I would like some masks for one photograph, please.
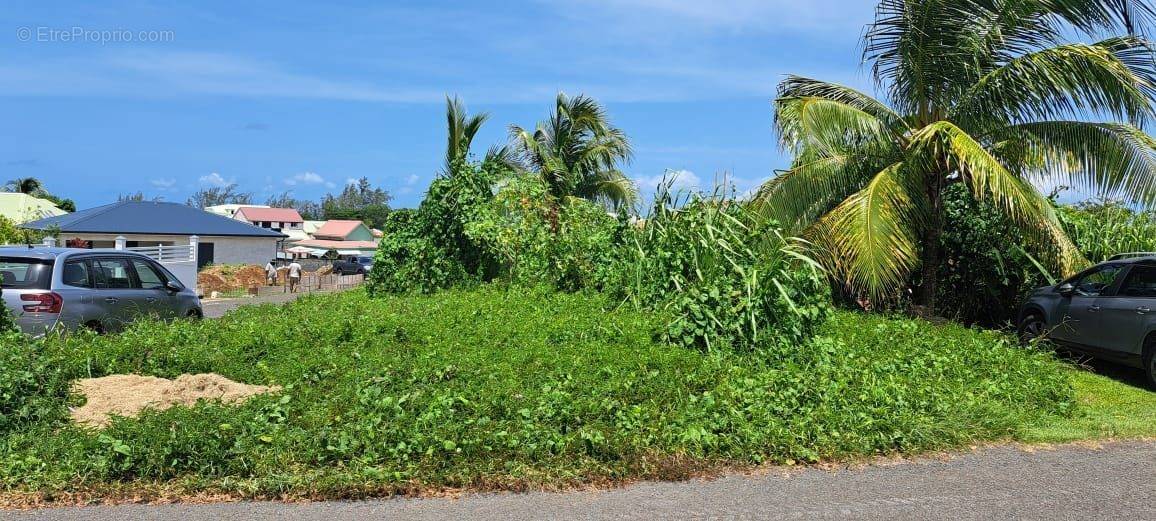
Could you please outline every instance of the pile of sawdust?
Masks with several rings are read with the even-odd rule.
[[[74,383],[74,392],[84,395],[87,399],[86,404],[72,410],[71,417],[77,423],[98,427],[106,426],[112,415],[134,417],[146,408],[161,410],[177,405],[194,405],[199,400],[213,400],[228,403],[237,403],[255,395],[278,391],[280,387],[250,385],[238,383],[216,374],[181,375],[174,380],[138,375],[115,375],[98,378],[82,379]]]

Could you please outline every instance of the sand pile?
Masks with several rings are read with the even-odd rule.
[[[181,375],[174,380],[138,375],[114,375],[100,378],[82,379],[74,383],[74,392],[84,395],[87,399],[86,405],[72,409],[72,419],[78,423],[99,427],[107,425],[110,415],[134,417],[146,408],[161,410],[177,405],[193,405],[199,400],[213,400],[228,403],[237,403],[255,395],[278,391],[279,387],[260,386],[238,383],[216,374]]]

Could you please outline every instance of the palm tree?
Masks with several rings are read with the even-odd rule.
[[[792,166],[761,187],[755,200],[767,214],[793,230],[804,232],[825,248],[830,269],[852,290],[880,299],[901,287],[919,267],[921,286],[916,300],[934,309],[940,231],[951,223],[943,222],[942,193],[950,184],[963,183],[975,198],[992,202],[1023,231],[1026,245],[1066,274],[1086,262],[1061,228],[1052,203],[1032,186],[1047,181],[1085,187],[1140,203],[1156,202],[1156,141],[1138,128],[1153,119],[1156,72],[1151,43],[1138,35],[1154,15],[1144,0],[882,0],[864,38],[864,61],[870,63],[877,88],[886,94],[884,102],[848,87],[793,75],[781,82],[774,114],[782,148],[795,154]],[[1064,36],[1101,37],[1106,34],[1123,34],[1091,43],[1069,43]]]
[[[569,196],[584,198],[615,208],[634,204],[637,199],[637,190],[634,184],[619,168],[620,164],[630,163],[632,153],[628,138],[621,130],[611,125],[604,109],[593,99],[583,95],[571,98],[560,92],[557,98],[555,108],[548,121],[541,123],[531,132],[517,126],[511,126],[510,132],[515,154],[524,168],[541,176],[549,187],[551,194],[560,199]]]
[[[447,144],[445,162],[445,173],[452,173],[452,165],[457,161],[465,161],[468,157],[473,139],[482,126],[489,117],[488,113],[483,113],[469,116],[462,101],[458,97],[451,98],[446,96]]]
[[[34,195],[41,192],[43,188],[41,183],[38,179],[31,177],[19,178],[11,180],[5,184],[4,191]]]
[[[447,143],[444,171],[446,175],[453,175],[455,170],[453,165],[459,162],[464,162],[468,160],[474,138],[482,126],[489,118],[488,112],[469,116],[463,102],[457,97],[452,98],[446,97]],[[509,165],[515,162],[510,149],[504,146],[490,146],[483,160],[483,164],[492,162]]]

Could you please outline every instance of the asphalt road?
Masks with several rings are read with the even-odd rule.
[[[1113,443],[1097,449],[1073,446],[1027,451],[1012,447],[994,447],[944,460],[929,459],[848,470],[767,471],[751,475],[734,475],[714,480],[671,483],[642,483],[615,490],[560,493],[478,494],[455,499],[391,499],[357,502],[288,503],[251,503],[103,506],[0,513],[0,518],[39,520],[129,519],[133,520],[280,519],[311,519],[329,521],[380,519],[452,520],[607,519],[834,519],[922,520],[927,519],[1156,520],[1156,441]]]

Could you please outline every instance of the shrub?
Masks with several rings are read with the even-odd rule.
[[[494,267],[479,245],[465,234],[465,226],[473,219],[478,207],[493,198],[493,186],[504,173],[503,166],[493,163],[479,164],[458,160],[450,166],[452,171],[435,179],[418,209],[411,211],[395,211],[387,218],[382,230],[384,234],[375,256],[375,269],[371,271],[367,286],[374,295],[415,291],[426,293],[459,285],[467,285],[493,277]]]
[[[616,295],[641,308],[661,309],[674,316],[666,329],[666,338],[677,344],[710,349],[721,345],[748,351],[773,342],[806,343],[830,312],[830,293],[819,268],[779,233],[775,223],[762,219],[739,202],[726,197],[693,195],[680,207],[672,205],[668,196],[661,192],[654,209],[641,227],[629,235],[628,244],[622,255]]]
[[[463,263],[452,257],[448,251],[436,244],[432,238],[425,235],[417,212],[412,210],[395,210],[389,214],[383,227],[383,236],[375,253],[374,268],[369,275],[367,286],[371,294],[387,294],[414,291],[427,293],[466,282],[470,277]]]
[[[611,268],[620,224],[599,205],[583,199],[570,197],[561,202],[550,195],[549,188],[539,177],[532,175],[511,177],[491,201],[478,207],[473,220],[466,227],[467,236],[482,245],[498,267],[499,275],[509,281],[529,285],[545,284],[555,288],[572,291],[587,288],[600,289],[606,270]]]
[[[1020,231],[988,201],[977,201],[963,185],[956,185],[946,189],[943,201],[946,226],[940,236],[941,253],[936,315],[954,318],[968,324],[977,323],[986,326],[1000,326],[1014,320],[1023,296],[1030,290],[1048,283],[1041,266],[1021,247],[1022,240]]]
[[[66,412],[65,401],[68,391],[68,381],[58,358],[44,353],[42,342],[30,339],[13,329],[0,332],[0,435],[36,422],[50,422],[61,417]],[[1,313],[10,319],[8,312]]]

